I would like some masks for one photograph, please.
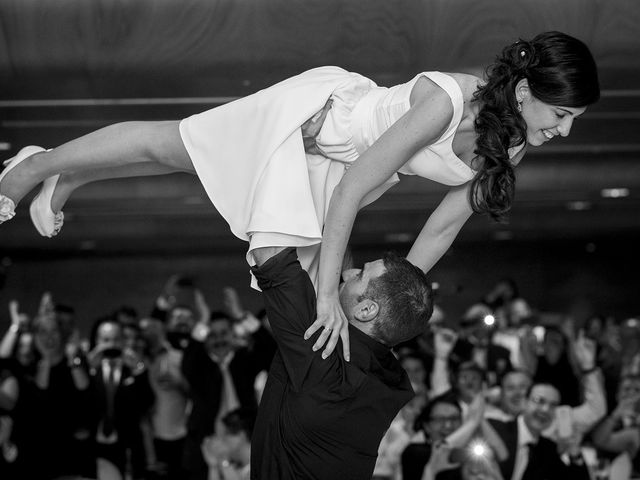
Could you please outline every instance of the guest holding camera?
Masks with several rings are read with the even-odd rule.
[[[105,459],[114,465],[123,475],[130,469],[134,478],[143,478],[147,465],[141,426],[142,419],[147,415],[154,401],[154,397],[144,363],[134,352],[123,348],[123,334],[121,325],[114,319],[108,318],[98,322],[94,328],[94,346],[87,356],[91,369],[91,387],[95,412],[95,438],[98,457]],[[130,466],[126,463],[130,457]]]

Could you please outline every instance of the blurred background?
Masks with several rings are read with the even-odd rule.
[[[560,30],[582,39],[591,47],[600,69],[602,99],[575,123],[571,136],[531,150],[518,169],[516,204],[508,224],[498,224],[477,215],[468,222],[450,251],[429,274],[438,285],[439,304],[452,316],[458,316],[502,277],[515,278],[522,294],[541,311],[569,314],[579,319],[600,311],[619,317],[638,314],[640,207],[640,5],[636,0],[482,0],[269,0],[136,0],[56,1],[0,0],[0,156],[7,159],[23,146],[34,144],[48,148],[117,121],[182,118],[248,94],[314,66],[335,65],[367,75],[381,85],[401,83],[426,70],[481,73],[503,46],[547,30]],[[74,305],[80,321],[86,326],[101,311],[127,304],[146,312],[169,275],[180,271],[195,278],[212,305],[225,284],[242,288],[248,307],[259,309],[260,296],[248,290],[248,270],[244,260],[245,244],[233,236],[194,176],[175,175],[104,182],[81,188],[65,206],[65,230],[55,239],[40,238],[29,221],[27,197],[18,208],[18,216],[0,230],[0,324],[9,322],[4,305],[14,297],[24,304],[36,304],[43,290],[51,291],[59,302]],[[427,217],[446,192],[442,187],[418,178],[403,178],[398,186],[360,213],[350,240],[356,264],[391,248],[405,254]]]

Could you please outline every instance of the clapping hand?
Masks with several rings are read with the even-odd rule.
[[[133,375],[138,375],[146,370],[146,366],[141,358],[133,349],[129,348],[125,348],[122,352],[122,359],[124,364],[128,366],[131,371]]]
[[[206,463],[211,467],[215,467],[229,456],[229,448],[221,438],[216,436],[205,437],[201,445],[201,450]]]
[[[621,399],[616,407],[612,413],[613,418],[621,419],[625,417],[635,417],[636,415],[637,405],[640,404],[640,395],[632,395],[625,398]]]
[[[242,303],[237,292],[234,288],[230,287],[226,287],[222,289],[223,300],[223,304],[225,312],[233,319],[236,320],[242,318],[246,311],[243,308]]]
[[[483,390],[477,393],[471,402],[468,407],[468,411],[467,416],[480,422],[484,418],[484,414],[486,409],[486,392],[487,391]]]
[[[74,329],[69,338],[65,346],[65,355],[69,364],[79,355],[83,352],[80,344],[81,340],[79,331],[76,329]]]
[[[42,316],[45,315],[50,314],[54,311],[55,305],[52,296],[50,292],[44,292],[41,298],[38,311],[38,315]]]
[[[434,336],[434,349],[436,358],[443,359],[448,359],[458,339],[458,335],[453,330],[446,328],[436,328]]]
[[[343,311],[338,298],[336,294],[336,298],[322,297],[318,297],[317,308],[317,319],[306,331],[304,335],[305,340],[309,339],[313,334],[322,328],[321,332],[313,346],[313,351],[318,351],[326,342],[326,346],[322,354],[323,359],[326,359],[334,350],[339,338],[342,338],[343,352],[346,361],[350,361],[348,321]]]
[[[195,306],[198,313],[199,320],[203,322],[209,322],[210,318],[211,312],[210,308],[206,301],[204,296],[200,289],[194,289],[194,296]]]
[[[434,478],[440,471],[447,470],[460,466],[456,463],[452,463],[450,457],[451,457],[452,449],[447,443],[442,443],[434,446],[428,463],[425,468],[429,470]]]

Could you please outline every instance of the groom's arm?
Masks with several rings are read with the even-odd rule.
[[[298,260],[295,248],[273,247],[275,248],[259,249],[253,253],[259,265],[251,268],[262,291],[268,319],[289,377],[295,390],[299,391],[316,352],[312,351],[309,343],[303,337],[305,331],[314,320],[316,315],[316,294],[307,272],[303,270]]]

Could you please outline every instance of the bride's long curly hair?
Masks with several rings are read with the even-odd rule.
[[[515,92],[516,86],[520,80],[527,79],[531,93],[536,99],[551,105],[580,108],[596,102],[600,95],[596,64],[587,46],[580,40],[560,32],[551,31],[540,34],[530,41],[521,40],[505,48],[486,72],[487,82],[475,92],[474,98],[481,106],[475,121],[475,129],[478,134],[475,153],[483,160],[471,185],[469,202],[476,213],[486,213],[496,221],[505,221],[514,199],[515,187],[515,172],[509,156],[509,149],[524,144],[527,139],[527,126],[519,111]]]

